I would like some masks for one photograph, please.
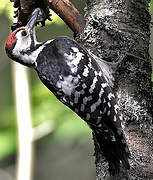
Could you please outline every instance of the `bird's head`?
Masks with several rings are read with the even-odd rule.
[[[35,29],[34,27],[37,20],[39,14],[38,10],[36,11],[34,11],[31,18],[25,27],[21,27],[10,33],[6,40],[4,47],[7,55],[8,55],[9,58],[13,59],[13,60],[25,65],[30,66],[34,63],[33,61],[29,56],[32,51],[32,50],[37,43],[35,33]]]

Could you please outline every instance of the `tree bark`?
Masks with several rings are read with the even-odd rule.
[[[114,62],[118,60],[125,55],[125,57],[115,73],[115,85],[114,90],[118,99],[119,106],[124,118],[123,119],[125,127],[124,129],[131,155],[130,164],[131,168],[128,173],[122,169],[118,177],[109,177],[108,164],[99,150],[95,141],[95,151],[97,180],[106,179],[131,179],[129,180],[138,179],[153,179],[153,128],[152,119],[153,111],[152,104],[153,100],[151,82],[151,75],[152,71],[149,53],[150,27],[150,22],[151,18],[149,12],[149,1],[145,0],[87,0],[85,16],[89,21],[84,30],[84,34],[80,35],[78,39],[92,52],[99,57],[107,61]]]

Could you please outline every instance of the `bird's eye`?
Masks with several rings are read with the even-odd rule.
[[[27,35],[27,31],[24,30],[21,32],[22,36],[26,36]]]

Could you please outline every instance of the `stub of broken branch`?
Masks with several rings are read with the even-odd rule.
[[[73,4],[68,1],[70,0],[50,0],[49,3],[49,7],[63,19],[63,20],[70,28],[75,34],[82,33],[85,26],[85,21],[83,17],[82,17],[78,11],[74,6]]]
[[[75,34],[80,34],[82,33],[85,26],[85,21],[78,11],[71,2],[68,1],[70,0],[11,0],[9,1],[14,2],[14,7],[18,8],[18,12],[17,10],[16,15],[18,18],[17,27],[25,25],[28,21],[33,10],[38,7],[42,9],[46,12],[46,20],[49,16],[48,8],[52,9],[55,13],[59,15],[59,16],[68,26],[74,33]]]

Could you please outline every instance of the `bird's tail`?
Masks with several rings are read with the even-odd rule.
[[[123,167],[126,169],[130,169],[129,161],[128,160],[130,156],[130,151],[129,153],[128,147],[125,140],[123,132],[119,135],[119,134],[114,135],[109,132],[111,131],[102,132],[96,129],[94,130],[93,128],[93,132],[95,140],[96,140],[99,147],[103,154],[106,158],[109,164],[109,171],[111,175],[114,175],[119,173],[120,169],[120,165],[122,162]]]

